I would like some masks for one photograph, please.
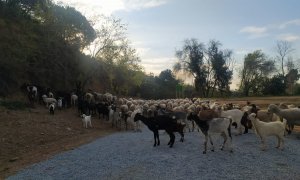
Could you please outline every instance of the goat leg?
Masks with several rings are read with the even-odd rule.
[[[225,146],[225,144],[227,140],[227,135],[224,133],[221,134],[221,135],[224,139],[223,143],[221,147],[221,150],[223,150]]]
[[[171,132],[171,139],[170,148],[172,148],[175,141],[175,136],[173,132]]]
[[[207,135],[205,136],[204,149],[203,154],[206,154],[207,148],[207,143],[208,139]]]
[[[156,145],[156,133],[154,131],[154,148]]]
[[[211,151],[214,152],[214,146],[210,135],[209,134],[209,139],[212,147]]]
[[[261,139],[262,145],[262,149],[260,150],[265,151],[266,150],[265,139],[263,138]]]

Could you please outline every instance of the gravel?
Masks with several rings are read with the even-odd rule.
[[[198,132],[185,133],[185,142],[179,142],[180,136],[176,133],[176,141],[172,149],[167,146],[169,139],[168,135],[161,131],[160,134],[161,145],[158,147],[153,147],[154,141],[152,132],[145,128],[142,133],[132,132],[123,132],[117,133],[101,138],[73,150],[61,153],[46,161],[31,165],[27,168],[20,171],[16,174],[7,178],[10,180],[20,179],[24,180],[29,179],[70,179],[74,180],[79,179],[99,179],[103,180],[126,179],[139,179],[143,180],[148,179],[168,179],[172,180],[179,179],[261,179],[270,179],[274,180],[279,179],[300,179],[300,143],[299,134],[292,134],[285,138],[285,147],[284,152],[275,148],[277,142],[275,137],[271,137],[267,139],[267,143],[268,147],[267,151],[260,151],[260,142],[257,136],[250,129],[250,133],[242,136],[233,136],[233,142],[234,152],[230,153],[227,147],[224,151],[218,150],[223,140],[218,136],[214,136],[215,152],[208,151],[207,154],[202,154],[203,148],[204,136]]]

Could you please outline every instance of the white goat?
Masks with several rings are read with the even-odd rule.
[[[57,101],[57,105],[58,109],[62,109],[62,98],[59,98]]]
[[[72,94],[71,97],[71,106],[75,106],[78,99],[78,96],[76,94]]]
[[[130,121],[132,124],[133,122],[133,127],[135,132],[142,132],[142,126],[141,121],[138,121],[134,122],[134,118],[137,113],[141,113],[144,111],[140,108],[138,108],[134,110],[131,114],[129,122]]]
[[[287,122],[286,119],[283,119],[283,122],[278,121],[272,122],[265,122],[258,120],[260,119],[255,118],[256,114],[255,113],[251,113],[248,117],[251,121],[255,130],[256,134],[261,138],[262,146],[262,150],[265,150],[266,148],[266,143],[265,145],[266,137],[271,136],[276,136],[278,140],[278,144],[276,148],[278,148],[283,149],[284,143],[284,135],[286,123]]]
[[[48,95],[49,98],[54,98],[54,94],[51,92],[49,92]]]
[[[109,106],[109,121],[112,123],[112,127],[118,127],[119,124],[121,124],[121,113],[116,111],[116,107],[114,106]]]
[[[289,126],[288,133],[290,134],[294,127],[294,125],[300,125],[300,110],[299,108],[283,109],[280,108],[274,104],[270,104],[268,108],[268,111],[274,113],[280,117],[281,117],[287,120],[288,128]]]
[[[55,103],[56,105],[57,101],[55,98],[49,98],[45,95],[42,96],[44,102],[48,108],[49,104]]]
[[[88,116],[84,114],[81,115],[82,119],[83,127],[88,128],[88,126],[92,128],[91,117],[91,115]]]
[[[218,111],[217,109],[218,113],[220,113],[219,117],[225,117],[230,118],[232,119],[232,123],[234,123],[234,121],[237,125],[238,130],[238,134],[241,135],[243,132],[243,127],[241,123],[241,120],[244,114],[244,112],[238,109],[234,109],[225,111],[219,109]]]

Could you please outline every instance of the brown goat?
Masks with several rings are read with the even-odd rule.
[[[203,120],[209,120],[215,118],[220,117],[219,113],[218,113],[215,111],[211,109],[205,109],[207,110],[203,110],[198,113],[199,118]]]

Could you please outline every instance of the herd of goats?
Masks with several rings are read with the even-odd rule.
[[[175,137],[174,132],[178,132],[181,136],[180,141],[184,141],[184,132],[189,131],[193,131],[196,126],[205,135],[204,149],[203,153],[207,153],[207,143],[209,140],[212,147],[212,151],[214,151],[214,147],[211,136],[214,134],[220,134],[224,139],[221,149],[223,150],[226,142],[231,152],[233,151],[231,143],[231,127],[234,126],[237,131],[238,135],[248,133],[248,129],[252,129],[260,137],[262,144],[262,150],[266,149],[265,141],[268,136],[275,136],[278,140],[277,148],[283,149],[284,145],[284,136],[291,133],[295,125],[300,125],[300,108],[293,105],[278,104],[280,105],[270,104],[267,110],[262,110],[257,106],[248,102],[243,105],[231,104],[221,104],[216,101],[203,100],[199,98],[185,99],[144,100],[140,99],[124,98],[118,98],[109,93],[102,94],[95,92],[80,93],[81,95],[74,93],[64,93],[56,92],[55,95],[50,91],[39,92],[37,87],[28,85],[23,87],[27,93],[28,99],[32,106],[38,100],[49,108],[50,114],[54,114],[56,108],[74,107],[78,107],[78,112],[82,119],[83,127],[87,128],[92,126],[92,117],[97,116],[111,122],[113,127],[128,129],[133,129],[136,131],[141,131],[141,122],[149,128],[154,134],[154,146],[160,145],[159,130],[164,130],[169,135],[170,139],[168,145],[172,148],[175,141]]]

